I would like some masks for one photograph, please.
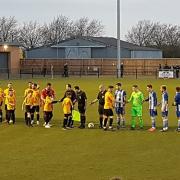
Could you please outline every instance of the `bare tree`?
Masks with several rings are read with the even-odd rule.
[[[140,21],[134,26],[132,28],[128,33],[126,36],[127,41],[138,45],[143,46],[155,47],[160,49],[164,51],[163,52],[164,57],[180,57],[180,26],[169,24],[164,24],[158,23],[160,22],[155,23],[148,21],[143,20],[145,21]]]
[[[36,21],[34,22],[31,21],[27,23],[24,23],[22,27],[20,27],[19,32],[19,39],[18,37],[19,42],[23,47],[27,49],[37,47],[41,45],[42,43],[42,28]]]
[[[167,27],[165,34],[166,40],[166,45],[169,46],[175,47],[180,46],[180,27],[176,25],[172,26],[174,25],[169,24]]]
[[[71,33],[71,29],[72,23],[67,17],[61,15],[54,18],[54,20],[49,24],[44,24],[42,31],[43,40],[43,44],[53,44],[58,43],[58,42],[67,38],[68,38]]]
[[[95,19],[91,20],[88,19],[90,18],[84,17],[82,18],[81,18],[74,23],[75,30],[74,35],[77,36],[99,36],[103,34],[104,27],[101,23],[101,22]]]
[[[50,24],[44,24],[43,28],[42,29],[43,44],[55,44],[59,42],[68,38],[80,36],[95,36],[102,35],[104,27],[101,23],[100,21],[96,20],[95,19],[90,21],[87,17],[80,18],[79,20],[75,21],[73,21],[68,18],[64,16],[60,15],[55,18],[54,19]]]
[[[90,20],[86,17],[80,18],[79,20],[75,21],[70,20],[68,17],[62,15],[58,15],[60,16],[55,17],[53,21],[48,24],[43,24],[42,26],[35,21],[31,21],[29,22],[23,23],[23,25],[18,24],[14,17],[10,17],[8,18],[4,17],[0,17],[0,42],[10,42],[16,39],[23,47],[27,49],[37,47],[43,45],[54,44],[58,43],[62,40],[64,40],[71,37],[82,36],[95,36],[102,35],[104,27],[101,23],[100,21],[94,19]]]
[[[15,39],[17,35],[17,22],[15,18],[13,17],[5,18],[7,17],[0,17],[0,42],[12,42],[14,38]]]
[[[160,24],[159,22],[154,24],[154,29],[151,41],[151,46],[154,46],[158,48],[164,48],[162,47],[166,46],[167,42],[166,37],[167,25],[165,24]]]
[[[138,45],[141,46],[147,46],[151,44],[152,42],[151,43],[153,32],[155,28],[154,24],[152,23],[148,20],[142,20],[144,21],[139,21],[136,26],[133,26],[132,28],[125,37],[126,37],[127,41]]]

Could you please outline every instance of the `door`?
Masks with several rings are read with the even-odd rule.
[[[8,53],[3,53],[5,52],[1,53],[0,51],[0,73],[7,73],[8,71]]]

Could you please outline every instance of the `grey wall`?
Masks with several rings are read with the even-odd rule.
[[[58,58],[65,58],[65,50],[63,49],[58,48],[58,54],[57,52],[57,48],[46,47],[42,47],[42,48],[33,49],[29,51],[26,51],[26,58],[32,59],[35,58],[57,58],[57,54],[58,56]]]
[[[131,58],[162,58],[162,51],[131,51]]]
[[[117,49],[113,47],[109,47],[105,48],[92,48],[92,58],[117,58]],[[131,53],[130,50],[121,48],[121,58],[129,58],[131,57]]]
[[[53,59],[57,58],[57,48],[46,47],[42,47],[42,48],[33,49],[29,51],[26,51],[26,56],[28,59],[39,58],[46,58]],[[121,48],[121,58],[162,58],[162,51],[131,51],[128,49]],[[113,47],[99,48],[95,47],[97,48],[81,48],[83,49],[91,49],[91,51],[89,50],[88,51],[86,50],[88,52],[88,56],[85,58],[117,58],[117,48]],[[58,58],[66,58],[65,48],[58,48]],[[77,54],[75,58],[80,58]],[[72,57],[72,56],[70,58],[74,58]],[[82,54],[81,52],[80,54]]]

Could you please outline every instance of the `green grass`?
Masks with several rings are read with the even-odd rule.
[[[9,126],[5,124],[0,125],[0,180],[8,180],[12,179],[19,180],[78,180],[108,180],[112,177],[118,176],[125,180],[162,180],[179,180],[180,158],[179,154],[180,148],[180,134],[175,132],[177,121],[175,115],[175,111],[174,107],[170,107],[170,113],[169,117],[170,131],[166,133],[161,133],[157,131],[154,133],[150,133],[145,130],[141,131],[131,131],[127,129],[119,131],[109,132],[104,132],[98,128],[81,130],[76,128],[71,131],[62,131],[60,127],[62,123],[63,117],[61,105],[55,105],[53,122],[54,126],[50,129],[46,129],[42,126],[38,127],[28,128],[25,126],[21,109],[21,105],[23,98],[23,92],[27,85],[28,80],[12,80],[17,93],[17,111],[16,109],[17,124]],[[97,96],[98,89],[98,85],[102,83],[108,86],[117,82],[117,78],[91,78],[76,78],[49,80],[38,79],[34,80],[39,83],[42,88],[47,82],[51,81],[56,92],[57,97],[62,98],[66,83],[70,83],[73,85],[79,85],[87,94],[89,102]],[[170,104],[172,103],[175,92],[175,87],[180,84],[178,80],[158,80],[150,79],[146,80],[122,79],[122,83],[129,96],[131,91],[132,84],[138,84],[147,97],[146,84],[152,83],[158,94],[159,101],[161,97],[159,87],[162,83],[167,85],[170,98]],[[87,121],[98,123],[97,104],[87,108]],[[145,104],[143,118],[145,122],[146,130],[151,124],[148,111],[148,104]],[[129,126],[130,120],[129,112],[130,110],[130,105],[127,105],[126,114],[127,123]],[[160,109],[158,109],[159,115],[157,121],[158,129],[162,124],[160,113]],[[4,89],[8,81],[1,80],[1,87]]]

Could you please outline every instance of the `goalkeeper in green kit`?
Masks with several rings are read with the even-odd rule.
[[[137,85],[133,85],[132,89],[133,91],[128,101],[129,102],[132,104],[131,113],[131,118],[132,116],[131,123],[131,129],[134,130],[136,126],[136,117],[138,117],[140,125],[140,128],[143,129],[143,125],[142,112],[142,105],[144,101],[144,97],[142,92],[140,91],[139,90]]]

